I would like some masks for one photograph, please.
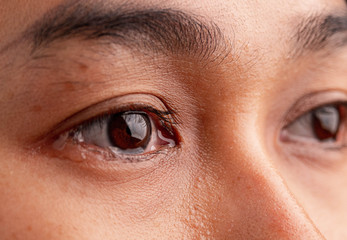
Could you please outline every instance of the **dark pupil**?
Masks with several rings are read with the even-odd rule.
[[[148,117],[145,113],[123,113],[119,114],[116,114],[110,119],[108,132],[109,134],[109,138],[111,142],[114,146],[123,150],[130,149],[135,149],[140,148],[145,149],[150,139],[151,128],[150,121]]]
[[[322,141],[331,140],[336,140],[340,125],[341,117],[341,115],[338,107],[336,106],[325,106],[327,107],[323,107],[316,109],[313,113],[313,129],[315,134],[318,139]]]

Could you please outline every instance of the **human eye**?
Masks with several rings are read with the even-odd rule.
[[[102,148],[107,149],[112,152],[115,156],[120,155],[133,156],[155,152],[165,147],[176,147],[176,140],[174,134],[168,125],[170,123],[166,116],[171,113],[159,111],[150,107],[139,107],[140,110],[129,110],[124,112],[108,113],[91,120],[86,123],[82,124],[70,132],[69,134],[75,142],[92,145]]]
[[[301,159],[309,160],[312,162],[320,162],[327,163],[338,159],[342,159],[347,147],[346,139],[347,140],[346,126],[347,122],[347,102],[344,95],[333,93],[334,94],[325,93],[316,95],[305,99],[292,110],[291,117],[294,120],[289,120],[282,129],[280,135],[280,141],[288,147],[291,156],[294,156]],[[319,103],[315,106],[317,99]],[[328,101],[330,97],[332,100]]]
[[[177,148],[179,144],[179,139],[177,129],[175,128],[174,111],[164,106],[157,98],[140,95],[133,95],[119,98],[93,106],[71,118],[67,122],[72,122],[73,126],[69,129],[65,129],[54,137],[52,143],[53,152],[59,155],[63,155],[75,161],[81,161],[93,159],[123,163],[132,163],[148,161],[162,155],[168,154],[171,150]],[[88,117],[94,112],[100,112],[96,116]],[[64,123],[63,125],[72,125],[69,123]]]
[[[343,140],[344,130],[345,130],[343,126],[345,119],[346,107],[346,103],[335,103],[333,104],[329,104],[318,107],[305,113],[296,119],[286,127],[283,137],[288,140],[305,141],[309,140],[322,143],[339,143]]]

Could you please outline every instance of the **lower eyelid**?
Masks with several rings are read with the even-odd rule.
[[[89,123],[85,126],[79,127],[79,129],[75,131],[73,139],[79,142],[98,146],[102,148],[108,148],[113,151],[117,154],[121,153],[121,151],[115,151],[118,149],[115,147],[113,148],[111,143],[109,139],[108,126],[109,122],[108,121],[112,118],[109,116],[98,118],[98,119]],[[163,122],[163,120],[153,120],[159,117],[153,115],[155,114],[151,113],[147,115],[150,124],[149,129],[151,135],[148,144],[149,148],[144,149],[144,152],[155,151],[159,149],[164,146],[167,146],[171,148],[176,146],[178,143],[173,128],[168,129],[168,122]],[[143,112],[133,112],[133,114],[144,114]],[[132,114],[130,111],[129,114]]]
[[[33,154],[39,154],[41,158],[47,158],[47,161],[55,162],[57,167],[61,167],[66,174],[79,174],[84,178],[90,178],[90,181],[95,182],[95,181],[116,184],[123,183],[139,179],[153,172],[159,167],[163,169],[171,167],[176,159],[175,157],[178,152],[176,148],[162,150],[150,155],[127,158],[123,158],[110,156],[110,153],[100,148],[77,144],[70,140],[64,144],[63,148],[59,149],[53,148],[51,144],[46,146],[43,146]]]
[[[287,161],[297,165],[298,162],[302,162],[309,166],[313,167],[317,167],[327,169],[337,167],[345,163],[345,157],[347,153],[347,145],[337,149],[331,148],[326,149],[316,148],[312,148],[302,147],[301,143],[300,146],[287,146],[284,152],[283,152]]]
[[[347,133],[346,102],[336,101],[332,103],[328,101],[327,104],[322,104],[318,107],[329,106],[337,106],[340,104],[345,109],[340,115],[339,127],[337,131],[336,138],[332,138],[321,140],[316,138],[316,133],[314,132],[309,132],[310,128],[314,131],[312,123],[311,121],[309,127],[302,123],[304,128],[304,134],[295,134],[301,131],[300,128],[295,127],[292,134],[289,131],[290,124],[280,128],[276,146],[277,150],[281,155],[283,154],[286,160],[295,164],[302,162],[308,166],[331,170],[332,168],[341,167],[341,164],[345,164],[345,157],[347,154]],[[310,111],[306,111],[306,115],[318,108],[317,105],[312,107]],[[298,117],[293,121],[298,121]],[[328,119],[334,119],[333,117]]]
[[[60,139],[59,143],[57,142],[53,143],[51,146],[45,153],[51,157],[64,159],[69,160],[75,162],[98,161],[120,163],[137,163],[141,162],[150,161],[153,157],[169,152],[163,150],[159,151],[155,154],[144,154],[135,156],[119,155],[115,154],[107,148],[104,148],[93,145],[82,143],[78,143],[71,139],[65,138],[67,139]]]
[[[325,150],[337,150],[342,148],[346,146],[344,143],[338,144],[334,142],[325,142],[321,143],[316,140],[312,139],[302,136],[296,136],[289,134],[286,130],[282,130],[280,134],[279,141],[282,144],[288,145],[292,145],[292,147],[307,149],[310,148],[315,148]]]
[[[58,139],[55,139],[51,145],[52,151],[50,152],[53,157],[68,159],[77,162],[81,162],[92,159],[98,161],[112,162],[123,163],[136,163],[153,160],[151,159],[159,157],[157,156],[168,154],[176,145],[175,141],[167,138],[163,135],[159,129],[154,128],[156,133],[152,136],[150,141],[162,141],[162,145],[168,145],[168,147],[161,147],[159,146],[155,149],[148,149],[147,153],[135,155],[131,154],[132,155],[120,154],[119,152],[115,152],[111,147],[98,146],[94,144],[84,142],[84,139],[79,137],[79,136],[83,130],[68,132],[60,135]],[[87,127],[90,128],[90,125]]]

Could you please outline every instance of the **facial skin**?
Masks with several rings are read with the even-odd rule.
[[[347,183],[346,142],[347,62],[347,4],[344,0],[264,1],[209,0],[133,1],[106,0],[102,1],[3,1],[0,5],[0,228],[1,239],[346,239],[347,205]],[[78,141],[75,133],[88,122],[94,124],[97,117],[110,113],[145,112],[144,107],[169,112],[167,123],[158,120],[157,111],[149,114],[154,136],[158,139],[150,150],[131,155],[111,154],[107,147],[97,146],[94,132],[82,131],[83,141]],[[339,116],[335,139],[321,140],[314,121],[305,120],[313,111],[328,106],[329,121]],[[169,140],[163,141],[155,130],[160,130]]]

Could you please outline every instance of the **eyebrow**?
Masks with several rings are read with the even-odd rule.
[[[347,45],[347,16],[331,15],[315,15],[306,18],[300,22],[296,29],[297,29],[294,37],[296,46],[294,55],[298,56],[308,52],[324,50],[335,50],[339,48]]]
[[[51,10],[26,31],[26,38],[32,39],[33,52],[41,48],[49,46],[53,42],[74,38],[81,38],[85,40],[108,39],[113,43],[130,47],[134,47],[141,51],[146,50],[168,54],[178,54],[198,56],[201,59],[207,59],[214,55],[217,56],[222,54],[227,55],[230,51],[227,50],[229,45],[217,25],[212,22],[204,23],[196,17],[180,11],[169,9],[135,9],[129,6],[107,7],[100,3],[84,4],[78,0],[77,2],[61,5]]]

